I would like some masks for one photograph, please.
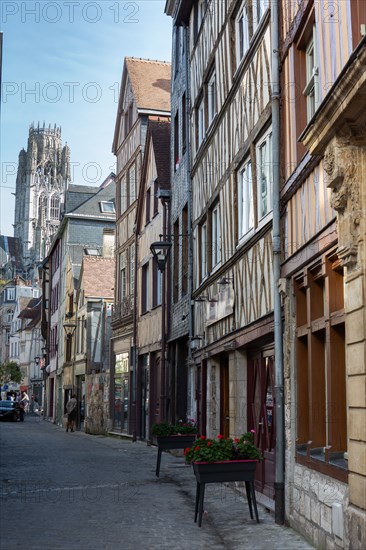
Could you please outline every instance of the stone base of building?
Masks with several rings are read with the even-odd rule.
[[[326,550],[357,549],[362,547],[351,546],[348,542],[347,516],[348,504],[348,485],[316,471],[307,468],[299,464],[295,464],[293,486],[288,490],[289,500],[287,514],[287,519],[292,527],[298,531],[317,548]]]

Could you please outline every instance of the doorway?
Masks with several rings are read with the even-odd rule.
[[[248,430],[255,429],[255,443],[262,453],[265,459],[258,465],[256,472],[255,489],[274,500],[275,462],[275,424],[274,361],[274,349],[248,357]]]

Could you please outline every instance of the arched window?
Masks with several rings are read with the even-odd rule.
[[[60,200],[58,196],[57,195],[53,195],[51,198],[50,211],[50,219],[53,220],[58,220],[59,218],[60,204]]]
[[[38,207],[38,222],[41,226],[45,224],[47,219],[47,197],[43,194],[41,194],[39,198]]]

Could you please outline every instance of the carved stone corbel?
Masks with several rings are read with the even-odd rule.
[[[365,176],[366,147],[353,128],[347,126],[343,131],[335,135],[326,148],[324,156],[324,168],[326,175],[326,186],[331,189],[330,205],[337,213],[338,255],[344,266],[351,270],[356,268],[359,260],[358,255],[358,247],[360,236],[360,229],[362,235],[362,229],[360,225],[362,206],[362,190],[361,186],[365,184],[364,180]]]

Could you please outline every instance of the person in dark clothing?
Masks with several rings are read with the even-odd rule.
[[[74,431],[74,427],[77,417],[77,401],[76,396],[74,393],[71,398],[67,403],[66,405],[67,419],[68,419],[66,428],[66,432],[70,431],[72,432]]]

